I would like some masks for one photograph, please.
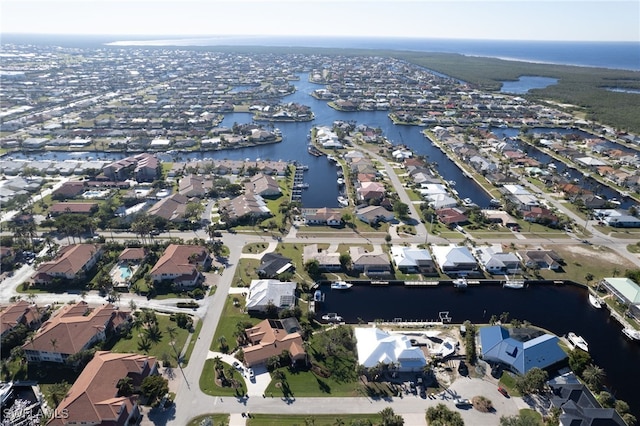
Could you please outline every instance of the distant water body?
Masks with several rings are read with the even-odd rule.
[[[173,36],[148,38],[119,36],[72,36],[12,35],[3,35],[3,43],[13,42],[17,39],[36,44],[55,44],[75,47],[107,44],[117,46],[175,46],[180,47],[201,46],[276,46],[397,50],[429,52],[456,53],[471,56],[489,57],[528,62],[633,70],[640,71],[640,42],[596,42],[532,41],[478,40],[396,38],[356,37],[318,37],[252,36],[180,37]]]

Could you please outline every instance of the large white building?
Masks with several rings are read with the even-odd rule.
[[[369,368],[375,367],[379,363],[389,365],[393,364],[401,372],[421,371],[427,363],[426,358],[420,347],[412,346],[410,340],[407,336],[399,334],[390,334],[375,327],[362,328],[358,327],[354,330],[357,343],[358,361],[359,365]]]

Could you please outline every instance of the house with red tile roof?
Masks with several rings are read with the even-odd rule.
[[[33,282],[39,284],[48,284],[56,278],[71,280],[79,278],[93,267],[102,255],[103,251],[100,245],[90,244],[76,244],[65,246],[60,249],[56,258],[51,261],[41,263],[32,277]]]
[[[136,354],[114,353],[107,351],[97,351],[93,358],[85,367],[65,397],[56,408],[56,413],[64,413],[49,420],[46,426],[83,425],[94,425],[123,426],[133,424],[138,424],[141,416],[136,395],[127,396],[120,395],[117,385],[122,378],[129,377],[134,391],[139,390],[143,380],[148,376],[158,374],[157,361],[155,357]]]
[[[40,315],[35,306],[24,300],[18,300],[18,301],[4,308],[0,308],[0,336],[3,337],[16,327],[21,324],[29,328],[31,328],[39,322]]]
[[[27,341],[22,347],[29,362],[38,362],[45,361],[63,363],[69,356],[88,349],[96,343],[105,339],[108,333],[128,325],[131,317],[129,312],[120,310],[116,307],[110,304],[103,305],[92,309],[86,302],[82,301],[75,304],[66,305],[54,316],[44,323],[34,336]]]
[[[165,250],[163,254],[153,267],[149,273],[152,280],[155,283],[168,280],[172,281],[174,286],[182,288],[194,287],[202,281],[203,277],[198,268],[206,269],[211,263],[211,258],[205,248],[197,245],[185,245],[171,244]]]
[[[244,348],[244,363],[249,367],[266,363],[269,358],[281,355],[283,351],[287,350],[291,358],[292,362],[303,360],[307,357],[303,344],[303,340],[299,332],[300,328],[298,321],[294,318],[287,318],[283,319],[266,319],[245,331],[248,339],[252,345]]]
[[[98,210],[98,203],[92,202],[60,202],[52,205],[49,209],[49,214],[55,216],[67,213],[83,214],[88,215],[93,213]]]

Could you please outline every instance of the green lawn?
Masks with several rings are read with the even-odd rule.
[[[373,424],[380,424],[382,420],[381,414],[351,414],[329,415],[293,415],[271,414],[251,414],[252,418],[247,420],[246,425],[249,426],[303,426],[309,424],[316,426],[333,426],[339,424],[349,425],[355,420],[368,420]],[[342,423],[338,422],[340,419]]]
[[[536,424],[541,426],[544,425],[542,414],[534,410],[530,409],[519,409],[520,418],[524,420],[522,420],[522,424]]]
[[[233,379],[241,386],[237,388],[229,387],[222,387],[215,383],[214,360],[212,359],[207,359],[204,366],[200,377],[199,384],[201,391],[208,395],[215,396],[240,396],[245,395],[247,389],[243,378],[237,370],[233,369]],[[225,374],[227,371],[227,365],[225,365]]]
[[[202,326],[202,320],[197,320],[197,322],[193,333],[186,350],[183,360],[183,366],[187,365],[189,361],[194,348],[199,336]]]
[[[236,325],[241,321],[247,321],[256,324],[261,320],[251,317],[243,311],[245,302],[244,298],[239,295],[229,295],[225,304],[224,310],[222,314],[212,342],[211,343],[210,350],[215,351],[219,351],[219,340],[221,336],[224,336],[232,351],[235,346],[235,339],[233,335],[236,330]],[[233,303],[233,298],[237,298],[239,302],[239,306],[235,307]]]
[[[515,378],[511,373],[504,371],[500,379],[499,385],[504,388],[508,391],[509,395],[514,396],[520,396],[519,392],[515,388]]]
[[[169,316],[164,314],[156,313],[159,328],[162,333],[161,339],[155,343],[152,342],[148,351],[142,353],[160,358],[165,351],[175,360],[175,353],[170,342],[170,337],[166,327],[170,326],[175,328],[175,348],[179,353],[182,349],[189,333],[187,330],[177,327],[176,323],[170,320]],[[132,339],[121,339],[110,349],[112,352],[125,353],[140,353],[141,351],[138,346],[142,336],[143,330],[132,328]]]
[[[248,287],[252,279],[257,279],[256,268],[260,267],[260,261],[257,259],[253,259],[243,258],[239,260],[238,266],[236,269],[234,277],[232,281],[233,286],[238,287]]]

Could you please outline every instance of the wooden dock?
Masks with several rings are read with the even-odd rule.
[[[404,284],[405,286],[416,287],[434,287],[439,285],[441,283],[438,281],[405,281]]]

